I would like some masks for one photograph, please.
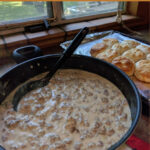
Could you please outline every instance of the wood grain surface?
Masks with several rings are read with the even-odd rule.
[[[143,82],[139,80],[134,76],[129,77],[131,78],[131,79],[135,84],[138,89],[140,94],[147,99],[150,104],[150,83]]]

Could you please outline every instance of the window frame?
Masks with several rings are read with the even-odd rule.
[[[86,21],[95,19],[99,19],[101,18],[115,16],[117,12],[115,11],[110,12],[101,14],[97,14],[89,16],[87,16],[76,18],[67,19],[63,19],[62,14],[63,14],[62,10],[63,6],[62,7],[62,2],[59,2],[51,1],[52,5],[53,17],[49,18],[48,15],[43,18],[39,17],[35,18],[32,20],[25,19],[20,22],[21,21],[13,23],[12,22],[8,23],[0,23],[0,31],[3,30],[19,28],[23,28],[27,26],[33,25],[42,24],[44,19],[45,19],[49,22],[51,26],[60,25],[71,23],[75,23],[81,21]],[[123,14],[127,12],[127,2],[121,2],[124,3],[124,7],[122,11]],[[47,3],[49,3],[48,1]]]
[[[62,14],[62,9],[63,5],[62,7],[62,2],[52,2],[56,5],[56,9],[52,11],[54,11],[55,12],[56,10],[56,17],[57,19],[53,22],[50,24],[54,25],[72,23],[81,21],[85,21],[95,19],[99,19],[101,18],[115,16],[117,12],[117,11],[108,12],[106,13],[98,14],[87,16],[80,17],[76,18],[67,19],[63,19]],[[123,4],[124,6],[122,12],[123,14],[126,13],[127,6],[127,2],[120,2],[125,4]],[[58,17],[57,15],[58,13]]]

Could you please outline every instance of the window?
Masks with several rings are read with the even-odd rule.
[[[17,26],[18,23],[22,23],[21,26],[23,26],[31,24],[42,23],[43,19],[47,19],[51,24],[52,25],[61,24],[83,20],[94,19],[106,16],[115,15],[118,7],[118,2],[110,2],[104,1],[106,2],[98,1],[92,1],[84,2],[80,1],[80,2],[75,1],[65,2],[55,2],[33,1],[35,2],[29,1],[0,1],[0,29],[7,24],[7,28],[10,24],[10,26]],[[126,9],[125,8],[125,3],[121,1],[122,5],[122,10]],[[23,24],[23,22],[27,22],[27,24]]]
[[[93,1],[89,2],[63,2],[63,17],[66,18],[77,18],[78,16],[82,17],[85,16],[89,16],[97,14],[107,13],[109,12],[116,11],[118,6],[118,2],[108,2],[94,1],[96,2]]]
[[[47,18],[48,16],[50,17],[54,16],[52,14],[52,9],[51,4],[50,2],[49,9],[47,9],[47,3],[43,1],[44,2],[39,2],[23,1],[25,2],[17,1],[6,2],[4,1],[0,1],[0,22],[2,23],[7,22],[5,23],[15,22],[19,22],[24,21],[33,20],[41,18]],[[51,11],[48,10],[50,9]]]

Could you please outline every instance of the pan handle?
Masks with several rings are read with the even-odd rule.
[[[41,50],[38,46],[34,45],[26,45],[28,46],[20,47],[18,48],[13,51],[12,55],[13,59],[17,62],[15,63],[20,63],[24,61],[28,60],[32,58],[38,57],[43,55],[42,51]]]

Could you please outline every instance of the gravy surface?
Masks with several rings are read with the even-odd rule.
[[[109,81],[95,74],[79,70],[64,69],[58,71],[47,86],[32,91],[23,97],[18,106],[18,112],[14,112],[10,103],[6,103],[0,106],[0,122],[1,126],[0,131],[0,144],[8,150],[106,150],[112,145],[119,141],[131,126],[131,113],[126,99],[119,89]],[[12,100],[12,96],[9,96],[6,101]]]

